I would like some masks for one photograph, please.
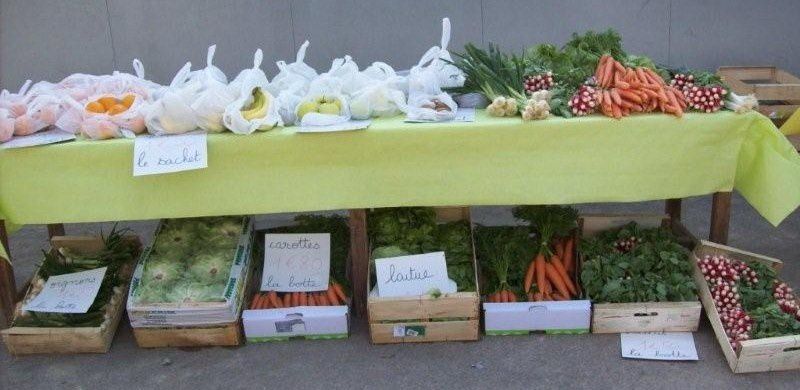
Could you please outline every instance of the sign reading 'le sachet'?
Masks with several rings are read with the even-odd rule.
[[[261,287],[261,291],[295,292],[318,291],[327,290],[329,285],[330,261],[330,233],[315,233],[313,234],[265,234],[265,259]]]
[[[188,133],[180,135],[158,136],[136,136],[134,143],[133,168],[133,175],[137,176],[161,174],[206,168],[208,164],[207,145],[207,133]]]

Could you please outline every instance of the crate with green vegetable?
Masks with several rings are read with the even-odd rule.
[[[135,270],[128,299],[127,309],[134,335],[140,347],[159,347],[237,345],[242,341],[239,321],[251,268],[252,247],[254,236],[252,218],[246,216],[164,219],[156,231],[153,245],[145,250]]]
[[[252,284],[255,288],[242,315],[243,328],[247,342],[266,342],[299,339],[327,340],[332,339],[346,339],[349,335],[349,305],[351,301],[346,292],[349,290],[346,272],[350,245],[350,233],[346,218],[338,215],[300,215],[295,217],[295,224],[269,229],[265,232],[258,231],[259,251],[254,255],[264,258],[262,249],[265,235],[259,233],[276,234],[312,234],[325,233],[330,234],[330,273],[328,287],[316,291],[298,292],[258,291],[261,284],[261,273],[254,272]]]
[[[703,306],[729,365],[734,373],[762,372],[800,369],[800,302],[794,292],[778,275],[783,264],[780,260],[705,241],[703,241],[694,249],[694,279],[697,284]]]
[[[476,248],[486,294],[484,298],[485,331],[487,335],[521,335],[542,331],[549,334],[573,334],[588,333],[591,310],[590,301],[581,298],[581,288],[576,277],[578,269],[575,259],[575,236],[577,212],[570,207],[558,206],[518,206],[513,211],[514,216],[525,225],[513,226],[476,227]]]
[[[403,208],[374,209],[369,212],[367,225],[372,261],[368,275],[368,284],[371,289],[368,299],[368,313],[371,339],[374,344],[449,341],[473,341],[479,338],[479,295],[472,229],[468,208],[416,208]],[[445,293],[433,291],[423,295],[396,297],[379,297],[375,288],[374,261],[379,259],[444,251],[447,273],[455,293]]]
[[[70,236],[52,237],[51,242],[52,249],[44,254],[44,260],[32,279],[24,299],[17,306],[11,327],[2,331],[3,340],[12,355],[55,353],[104,353],[108,351],[123,313],[128,285],[135,261],[141,250],[141,244],[138,237],[126,234],[125,230],[114,230],[104,236]],[[97,295],[86,313],[61,313],[26,311],[21,308],[40,294],[50,276],[62,275],[98,269],[107,267]]]
[[[679,221],[672,221],[668,216],[648,214],[614,215],[599,214],[595,215],[582,215],[579,221],[581,232],[580,258],[582,266],[581,278],[587,295],[593,302],[592,333],[605,333],[680,331],[696,331],[699,324],[701,307],[692,278],[692,264],[690,252],[696,240]]]

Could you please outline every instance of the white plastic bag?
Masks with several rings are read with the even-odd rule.
[[[451,29],[449,18],[443,18],[442,23],[442,33],[440,45],[432,47],[425,53],[417,64],[416,68],[427,68],[434,72],[440,88],[447,88],[460,87],[464,84],[466,77],[462,71],[449,62],[452,58],[447,48],[450,39]],[[414,69],[412,67],[412,74]]]
[[[194,86],[200,93],[204,90],[221,84],[223,85],[227,85],[227,77],[220,69],[213,65],[213,60],[216,49],[216,44],[209,46],[207,53],[207,66],[203,69],[191,72],[188,77],[186,84],[190,86]]]
[[[304,59],[306,51],[309,45],[309,41],[305,41],[298,50],[295,62],[287,65],[284,61],[275,62],[279,69],[279,73],[274,78],[269,86],[270,92],[274,95],[278,95],[283,90],[297,84],[297,82],[301,82],[305,84],[306,88],[313,79],[317,77],[317,72],[311,67],[304,63]]]
[[[407,109],[405,94],[400,89],[393,87],[394,83],[390,80],[376,81],[357,92],[350,100],[350,109],[352,118],[357,119],[367,119],[371,117],[389,117],[397,115]]]
[[[343,87],[342,80],[326,73],[318,77],[311,82],[308,92],[299,103],[295,111],[296,116],[302,126],[321,126],[337,124],[347,122],[351,116],[349,108],[349,101],[346,95],[341,92]]]
[[[223,121],[226,127],[236,134],[248,135],[257,130],[263,131],[269,130],[276,126],[282,126],[283,122],[278,112],[278,105],[274,97],[267,89],[266,78],[262,78],[251,72],[241,83],[239,97],[227,106],[223,115]]]
[[[161,97],[144,108],[146,126],[149,132],[154,135],[181,134],[197,129],[197,121],[194,111],[191,106],[202,84],[197,82],[189,84],[187,82],[191,69],[191,63],[187,62],[177,73]]]
[[[6,142],[12,138],[14,133],[14,121],[9,110],[4,108],[0,108],[0,143]]]
[[[454,100],[446,93],[441,90],[436,74],[431,68],[420,68],[416,67],[411,70],[409,77],[409,95],[407,105],[407,119],[413,121],[445,121],[454,119],[458,107]]]

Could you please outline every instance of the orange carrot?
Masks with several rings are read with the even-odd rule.
[[[611,105],[612,109],[612,113],[614,118],[617,119],[621,119],[622,115],[622,114],[621,110],[619,106],[615,104],[613,104]]]
[[[338,283],[333,281],[332,286],[334,291],[339,301],[343,303],[343,304],[347,301],[347,297],[345,293],[344,292],[343,287]]]
[[[283,293],[282,301],[284,309],[285,308],[291,307],[291,293]]]
[[[318,292],[320,293],[317,293],[317,303],[321,306],[330,306],[330,302],[328,301],[326,293],[322,292]]]
[[[613,88],[609,90],[610,95],[612,99],[615,104],[620,105],[622,102],[621,96],[620,96],[617,88]]]
[[[268,293],[268,299],[269,299],[272,306],[276,308],[281,308],[283,307],[282,303],[278,298],[277,293],[273,290]]]
[[[329,301],[332,306],[337,306],[340,304],[336,295],[336,294],[330,286],[326,292],[328,301]]]
[[[540,292],[538,292],[533,294],[533,301],[542,301],[543,299],[543,294]]]
[[[614,64],[616,61],[612,59],[610,59],[605,63],[605,68],[603,74],[603,86],[609,86],[613,80]]]
[[[557,239],[554,244],[555,253],[560,257],[564,256],[563,255],[564,247],[564,239]]]
[[[308,299],[307,305],[310,306],[317,306],[317,305],[314,293],[310,293],[309,292],[307,301]]]
[[[255,310],[257,306],[259,294],[255,294],[252,299],[249,308],[251,310]]]
[[[545,264],[546,262],[544,254],[540,253],[536,256],[535,260],[535,275],[538,287],[540,291],[545,292],[546,285]]]
[[[551,257],[550,262],[554,267],[561,277],[565,284],[571,296],[577,295],[577,291],[566,270],[561,260],[558,256],[555,255]]]
[[[565,297],[559,293],[558,292],[554,292],[552,295],[553,300],[560,301],[570,300],[568,299],[570,298]]]
[[[535,259],[530,262],[525,275],[524,280],[524,291],[526,292],[530,291],[535,273],[536,265],[535,267],[536,263]]]
[[[565,243],[565,247],[564,256],[562,257],[562,261],[566,269],[571,273],[575,270],[574,257],[574,237],[570,237]]]
[[[517,302],[517,298],[516,296],[512,291],[508,290],[507,289],[508,302]]]
[[[560,294],[564,296],[569,296],[569,291],[565,283],[558,272],[555,268],[551,263],[547,263],[545,269],[547,277],[553,284]]]
[[[307,297],[306,293],[302,292],[300,293],[298,293],[299,298],[298,300],[299,306],[306,306],[307,304]]]
[[[268,307],[268,299],[266,295],[267,294],[261,293],[259,295],[258,308],[261,309],[267,309]]]

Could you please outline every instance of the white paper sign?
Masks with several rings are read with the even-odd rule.
[[[402,256],[375,260],[378,296],[383,297],[394,297],[423,295],[429,293],[431,289],[439,289],[442,293],[450,292],[451,287],[448,277],[444,251],[418,255]]]
[[[329,285],[330,263],[330,234],[326,233],[317,234],[265,234],[265,259],[261,287],[261,291],[295,292],[327,290]]]
[[[134,143],[133,166],[133,176],[160,174],[206,168],[208,163],[207,146],[207,133],[188,133],[186,134],[162,136],[152,136],[148,135],[136,137]]]
[[[475,108],[458,108],[456,112],[456,116],[453,120],[453,122],[475,122]]]
[[[10,140],[0,145],[4,149],[20,148],[50,144],[75,140],[77,138],[74,134],[57,129],[45,131],[26,136],[17,136]]]
[[[66,313],[86,313],[93,303],[101,285],[107,268],[103,267],[97,269],[68,274],[52,276],[47,280],[41,292],[23,308],[28,311]]]
[[[658,333],[624,333],[620,334],[622,357],[626,358],[656,360],[698,360],[698,357],[695,346],[692,333],[688,332],[662,332]]]
[[[343,123],[330,125],[310,126],[301,126],[297,128],[296,132],[301,133],[317,133],[334,132],[349,131],[365,129],[371,124],[371,120],[352,120]]]

